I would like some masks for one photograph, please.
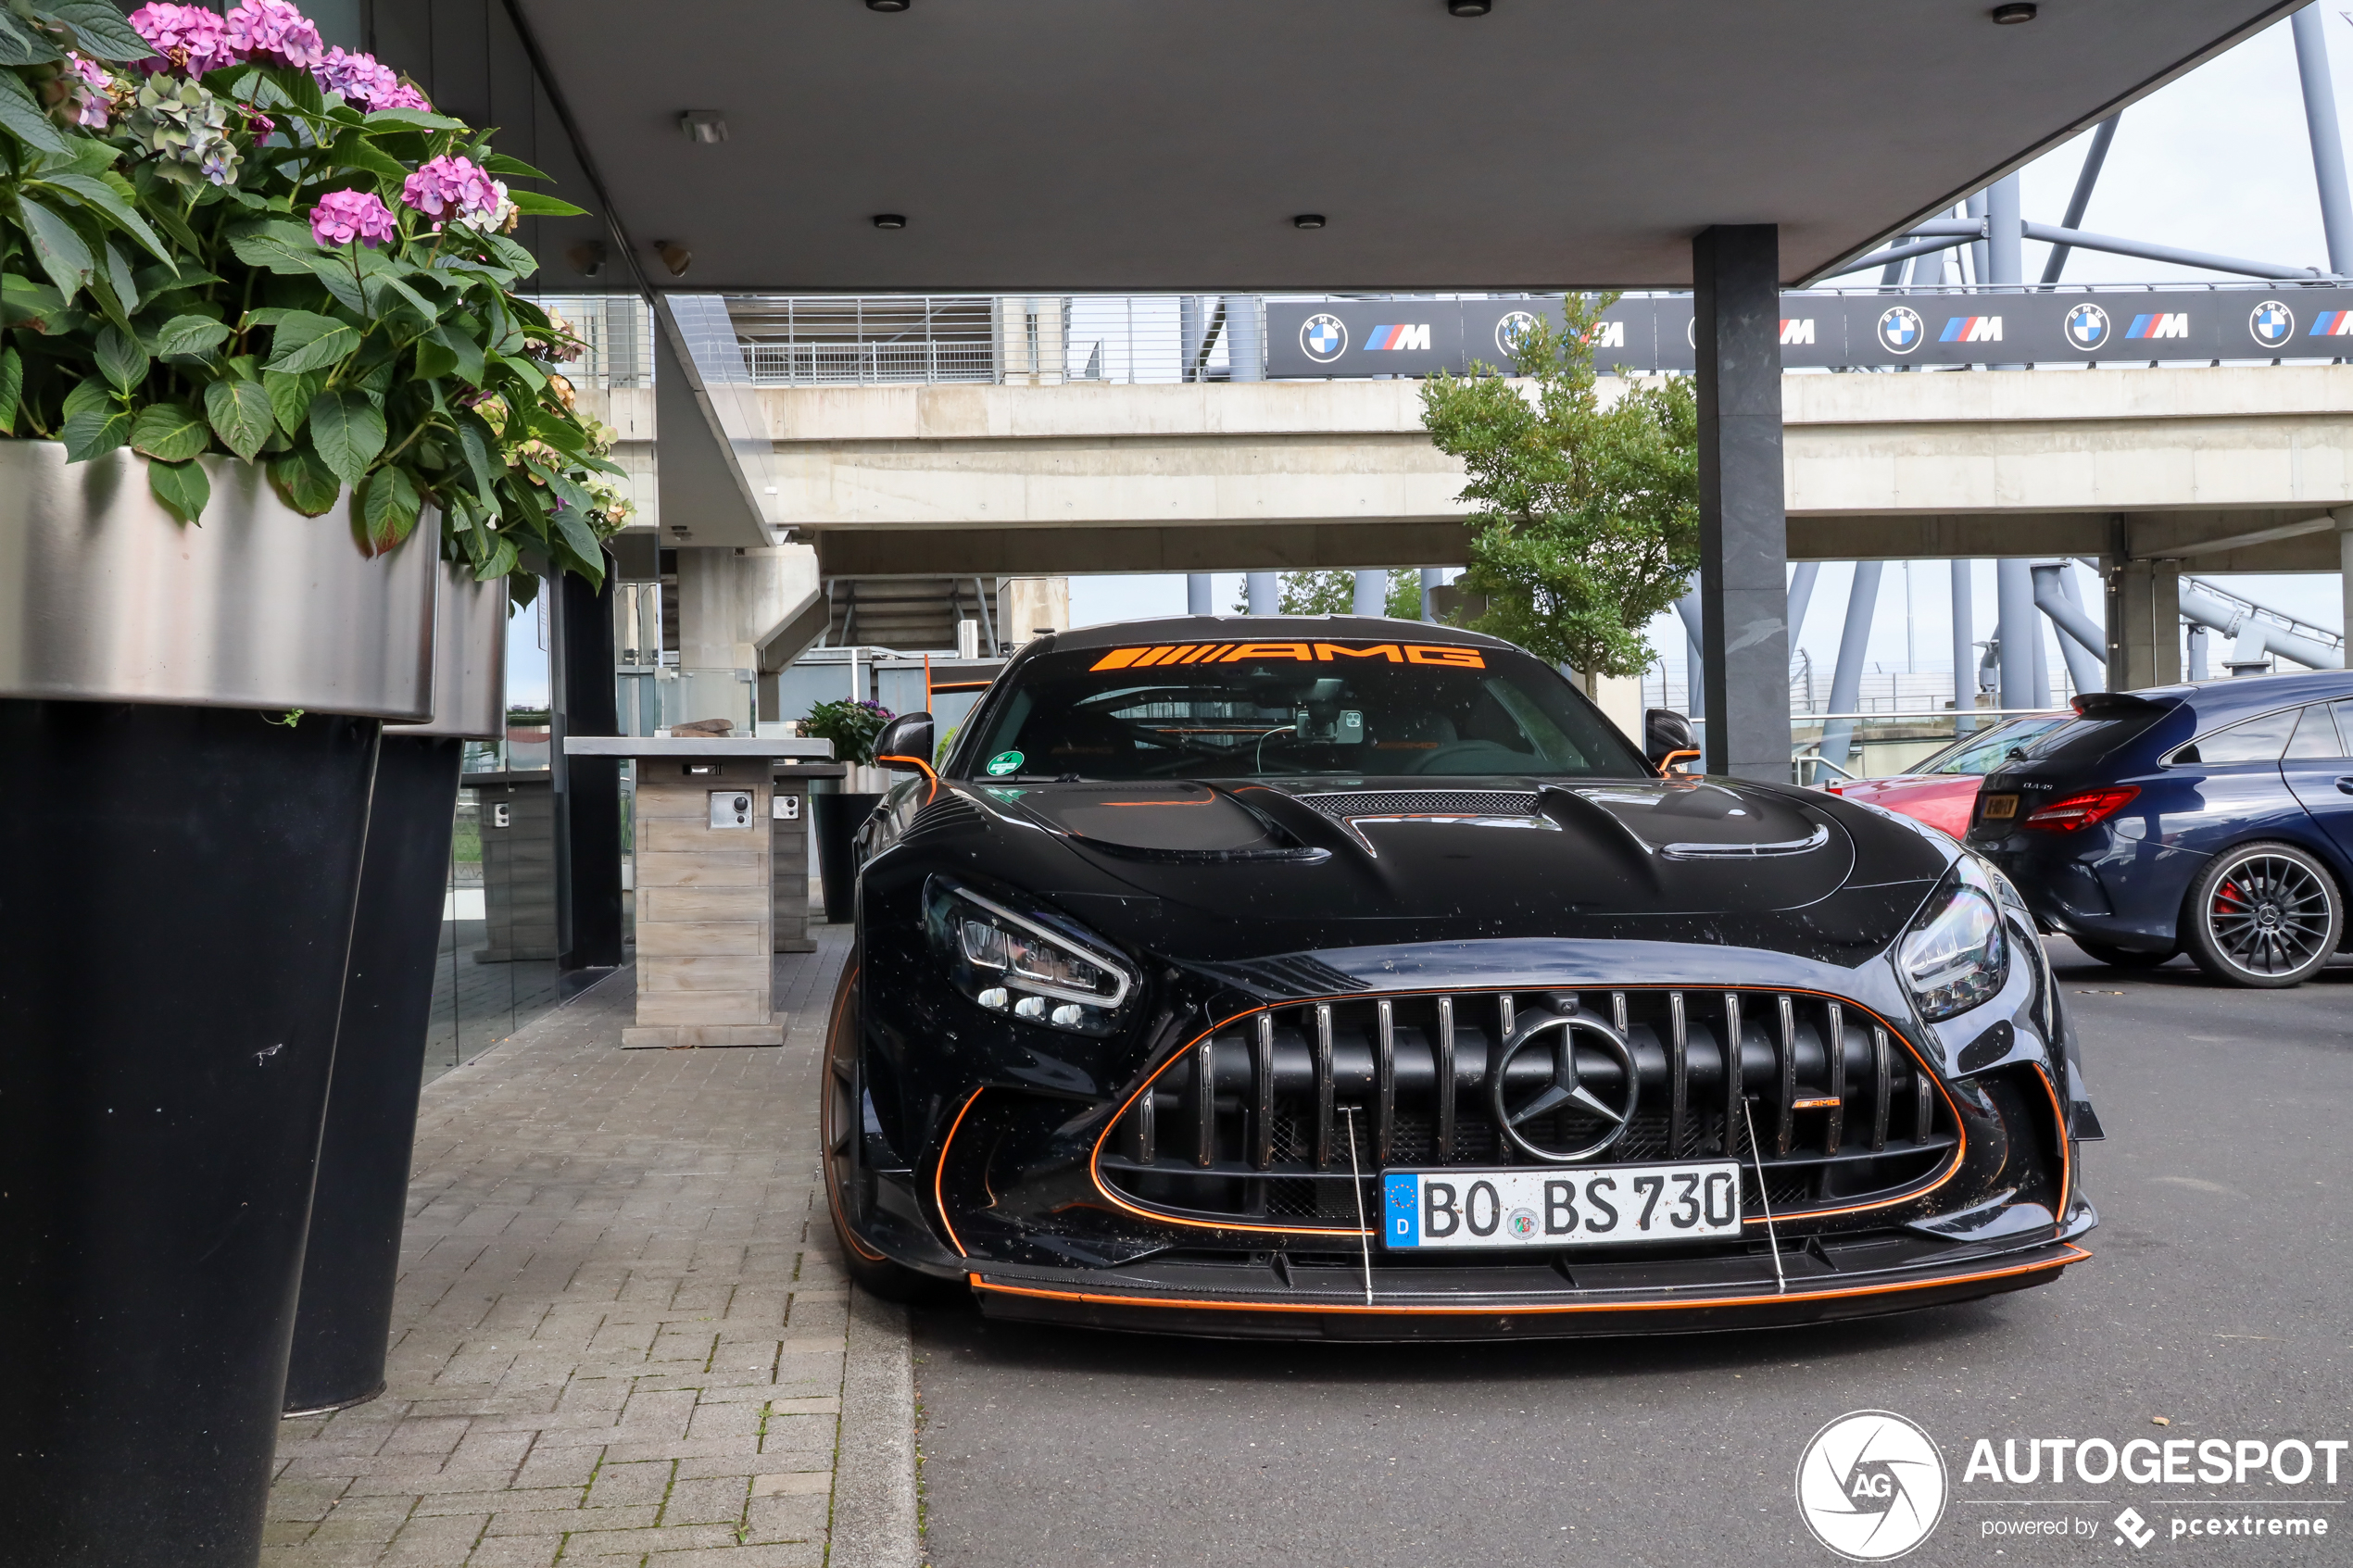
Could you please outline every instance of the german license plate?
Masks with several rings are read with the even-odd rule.
[[[1986,797],[1983,817],[1988,820],[2004,820],[2015,818],[2020,797],[2014,794],[1998,794]]]
[[[1557,1248],[1570,1247],[1738,1236],[1741,1233],[1740,1166],[1730,1160],[1692,1163],[1612,1166],[1605,1170],[1539,1169],[1391,1171],[1383,1174],[1383,1240],[1388,1248]]]

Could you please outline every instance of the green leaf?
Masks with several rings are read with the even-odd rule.
[[[230,247],[239,259],[281,275],[308,274],[324,254],[306,225],[282,220],[241,224],[228,235]]]
[[[23,329],[46,335],[58,335],[74,331],[84,319],[82,313],[68,306],[64,296],[54,289],[12,272],[0,277],[0,326]]]
[[[453,356],[458,375],[470,385],[479,386],[483,384],[486,368],[484,353],[482,345],[457,322],[444,321],[437,325],[430,336],[433,341]]]
[[[67,138],[38,105],[25,82],[12,70],[0,69],[0,125],[26,144],[44,152],[65,155],[69,150]]]
[[[205,390],[205,407],[212,429],[221,442],[242,459],[251,462],[273,432],[274,419],[270,397],[259,383],[244,380],[223,380],[212,382]]]
[[[12,12],[0,6],[0,66],[17,66],[39,64],[62,58],[62,53],[52,42],[28,27]]]
[[[555,197],[528,191],[510,191],[510,196],[520,212],[526,216],[563,217],[586,215],[586,209]]]
[[[80,232],[62,216],[20,193],[17,203],[25,232],[44,270],[68,302],[90,282],[94,264],[91,254]],[[0,82],[17,81],[13,73],[0,69]],[[6,91],[0,91],[0,107],[7,102]]]
[[[346,389],[321,391],[309,408],[310,438],[316,451],[328,469],[346,483],[358,484],[385,445],[386,430],[384,415],[365,394]]]
[[[73,32],[82,52],[96,59],[120,62],[136,62],[152,56],[156,51],[130,26],[120,10],[102,0],[55,0],[38,7],[37,14],[64,24]]]
[[[183,356],[200,358],[208,356],[227,341],[231,332],[225,323],[201,315],[182,314],[170,318],[157,332],[153,352],[158,358]]]
[[[104,280],[126,318],[139,307],[140,299],[131,270],[120,250],[109,240],[103,246],[104,268],[98,276]]]
[[[63,415],[69,419],[84,410],[107,407],[117,402],[117,394],[102,378],[92,377],[82,380],[67,394],[63,403]]]
[[[290,375],[264,370],[260,377],[278,424],[289,436],[298,434],[306,424],[311,401],[324,383],[326,371],[318,370]]]
[[[59,433],[70,461],[85,461],[126,445],[130,437],[132,420],[132,413],[108,398],[76,409],[69,396],[67,417]],[[85,387],[94,383],[83,382]]]
[[[340,320],[307,311],[291,310],[273,328],[273,356],[264,370],[293,373],[333,366],[356,349],[361,338],[358,329]]]
[[[149,485],[157,499],[183,524],[197,523],[210,495],[208,477],[200,462],[190,460],[175,462],[153,461],[148,466]]]
[[[391,465],[373,473],[353,498],[362,544],[371,555],[384,555],[402,542],[416,526],[422,502],[405,470]]]
[[[169,264],[173,257],[144,218],[105,180],[83,174],[44,172],[38,177],[41,184],[60,188],[104,215],[111,222],[130,235],[157,258]]]
[[[396,182],[404,181],[410,171],[409,168],[382,150],[371,137],[360,132],[347,132],[328,149],[327,157],[342,167],[365,172]]]
[[[12,345],[0,353],[0,435],[13,434],[21,398],[23,380],[23,364],[19,351]]]
[[[415,375],[419,381],[432,383],[450,375],[458,367],[457,356],[434,335],[429,334],[419,339],[416,344]]]
[[[538,169],[513,157],[497,154],[490,154],[477,160],[485,171],[503,179],[528,179],[546,180],[553,178]]]
[[[492,457],[497,445],[497,439],[485,421],[477,414],[468,411],[459,416],[457,422],[459,443],[475,484],[477,493],[484,506],[496,508],[496,485],[502,468]]]
[[[313,452],[300,448],[269,463],[267,474],[272,486],[285,503],[306,516],[318,517],[332,509],[342,490],[336,480]]]
[[[406,109],[375,110],[367,115],[367,122],[371,128],[398,126],[428,131],[466,129],[463,121],[425,111]]]
[[[151,303],[164,295],[222,282],[217,275],[187,262],[176,272],[164,266],[149,266],[139,269],[132,276],[142,298]]]
[[[149,357],[133,338],[118,328],[110,326],[99,332],[94,352],[97,368],[116,388],[127,395],[146,379],[150,369]]]
[[[150,405],[140,411],[133,421],[131,444],[135,450],[164,463],[182,463],[204,452],[210,445],[210,431],[206,420],[184,403],[170,402]]]
[[[476,581],[489,581],[512,573],[519,560],[519,551],[512,539],[501,534],[497,536],[492,552],[488,559],[475,571]]]

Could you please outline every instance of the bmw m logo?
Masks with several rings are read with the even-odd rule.
[[[1331,314],[1316,314],[1309,318],[1302,325],[1301,332],[1301,346],[1310,358],[1320,363],[1328,363],[1344,352],[1348,344],[1348,332],[1343,322]]]
[[[2076,348],[2086,351],[2097,349],[2107,342],[2111,329],[2109,318],[2103,308],[2086,301],[2077,305],[2065,315],[2064,329],[2069,343]]]
[[[2280,348],[2294,335],[2296,319],[2291,309],[2283,303],[2275,300],[2266,300],[2254,308],[2249,317],[2249,333],[2259,345],[2268,348]]]
[[[1883,347],[1892,353],[1900,355],[1911,352],[1925,337],[1925,329],[1921,318],[1910,308],[1898,306],[1886,310],[1881,317],[1877,325],[1877,334]]]

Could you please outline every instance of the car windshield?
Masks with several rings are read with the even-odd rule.
[[[1982,776],[1995,770],[2008,759],[2011,749],[2024,747],[2030,741],[2066,721],[2065,714],[2014,720],[1980,734],[1965,737],[1947,749],[1931,757],[1911,771],[1919,775],[1932,774]]]
[[[1626,778],[1654,776],[1640,754],[1558,673],[1517,650],[1460,645],[1347,640],[1150,644],[1048,653],[1025,663],[958,761],[964,777],[1115,780],[1302,776],[1538,774]]]

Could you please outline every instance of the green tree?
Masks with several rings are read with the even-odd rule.
[[[1691,381],[1674,376],[1656,385],[1627,384],[1615,399],[1604,399],[1592,366],[1591,329],[1616,295],[1571,295],[1560,328],[1541,320],[1519,336],[1515,358],[1523,384],[1477,362],[1466,377],[1441,373],[1423,385],[1424,422],[1439,448],[1466,463],[1470,567],[1460,586],[1489,600],[1475,627],[1584,672],[1625,676],[1641,673],[1655,659],[1642,628],[1683,595],[1698,559],[1696,405]]]
[[[1347,571],[1282,572],[1280,579],[1279,610],[1285,615],[1353,614],[1354,600],[1354,572]],[[1394,619],[1417,620],[1422,610],[1418,571],[1393,569],[1387,573],[1383,614]],[[1233,608],[1236,614],[1249,614],[1247,594]]]

